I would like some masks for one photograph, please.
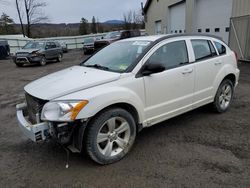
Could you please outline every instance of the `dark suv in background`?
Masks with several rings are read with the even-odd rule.
[[[10,48],[7,41],[3,40],[0,40],[0,59],[2,59],[7,58],[10,54]]]
[[[63,51],[61,46],[58,42],[50,41],[31,41],[33,42],[29,42],[20,50],[18,50],[13,58],[15,64],[19,67],[24,65],[25,64],[29,64],[38,63],[43,66],[46,65],[46,64],[48,60],[56,60],[61,63],[63,55]]]
[[[128,38],[136,37],[141,36],[141,32],[138,30],[122,30],[124,31],[119,31],[109,32],[103,39],[96,41],[95,40],[94,47],[95,51],[98,51],[103,48],[116,41]]]

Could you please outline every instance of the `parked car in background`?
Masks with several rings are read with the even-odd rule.
[[[46,65],[47,61],[50,60],[56,60],[61,63],[63,55],[63,51],[61,46],[58,42],[50,41],[31,41],[26,44],[22,49],[18,50],[13,58],[14,63],[19,67],[24,65],[25,64],[29,64],[38,63],[43,66]]]
[[[141,32],[138,30],[125,30],[121,31],[118,31],[110,32],[105,36],[104,37],[104,38],[100,40],[95,42],[94,47],[96,51],[98,51],[103,48],[116,41],[123,39],[135,37],[141,36]]]
[[[87,55],[93,53],[95,51],[94,44],[96,40],[96,38],[92,37],[88,38],[85,38],[83,44],[83,50],[85,55]]]
[[[62,48],[63,53],[67,53],[68,52],[68,48],[66,42],[59,42]]]
[[[31,83],[24,88],[26,95],[26,102],[17,106],[17,117],[20,127],[26,136],[35,142],[44,141],[51,138],[79,153],[84,147],[89,155],[95,162],[103,165],[116,162],[123,158],[131,149],[140,130],[197,108],[211,103],[214,110],[219,113],[224,113],[229,109],[233,99],[234,91],[238,83],[240,71],[237,66],[237,59],[235,54],[224,42],[217,38],[209,36],[193,35],[168,35],[164,36],[153,36],[133,38],[115,42],[97,53],[77,66],[72,67],[47,76]]]
[[[0,59],[2,59],[7,58],[10,54],[10,48],[7,41],[3,40],[0,40]]]

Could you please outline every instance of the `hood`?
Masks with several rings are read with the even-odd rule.
[[[35,52],[41,50],[39,49],[33,48],[35,49],[21,49],[16,51],[16,53],[30,53]]]
[[[24,88],[26,92],[35,97],[45,100],[50,100],[78,91],[93,87],[99,85],[114,81],[120,78],[120,74],[96,69],[92,68],[89,68],[81,66],[76,66],[69,68],[49,75],[39,79],[29,84]]]

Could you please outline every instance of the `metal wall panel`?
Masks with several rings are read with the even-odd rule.
[[[241,60],[250,60],[250,20],[250,16],[241,16],[243,17],[232,18],[231,21],[230,35],[229,44],[230,47],[237,52]]]
[[[233,5],[232,17],[236,17],[250,15],[250,0],[234,0]]]

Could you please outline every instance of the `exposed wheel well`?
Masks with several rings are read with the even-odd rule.
[[[227,79],[229,79],[231,82],[232,80],[232,82],[235,87],[236,81],[236,76],[234,74],[230,74],[226,76],[223,80],[223,81]]]

